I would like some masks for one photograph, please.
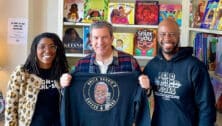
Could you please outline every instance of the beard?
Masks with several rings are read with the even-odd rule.
[[[174,55],[177,51],[179,46],[179,42],[174,43],[166,42],[160,42],[160,46],[162,50],[162,53],[169,55]],[[171,44],[171,46],[169,47],[166,46],[166,44]]]

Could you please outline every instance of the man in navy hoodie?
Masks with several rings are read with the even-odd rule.
[[[144,74],[149,76],[150,81],[150,85],[152,89],[154,96],[155,106],[153,115],[152,120],[152,126],[214,126],[216,119],[215,99],[213,90],[209,75],[206,66],[200,61],[196,58],[192,56],[192,47],[179,47],[180,34],[180,30],[178,24],[174,20],[170,19],[166,19],[160,23],[158,29],[158,40],[160,47],[158,55],[148,63],[144,69]],[[141,86],[145,88],[149,87],[149,83],[141,83]]]

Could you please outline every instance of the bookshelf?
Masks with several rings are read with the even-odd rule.
[[[193,22],[192,21],[191,19],[190,21],[187,30],[188,30],[188,34],[187,36],[189,40],[190,44],[189,42],[190,45],[194,45],[192,41],[193,41],[192,34],[199,33],[210,34],[214,36],[218,37],[222,35],[222,31],[216,29],[216,30],[211,27],[209,28],[199,28],[198,25],[192,25],[192,23],[194,22],[196,14],[198,7],[198,3],[199,5],[200,0],[190,0],[191,5],[188,6],[191,7],[192,7],[192,16]],[[212,83],[215,91],[216,101],[217,104],[218,97],[217,95],[222,93],[221,89],[217,87],[221,87],[222,86],[218,86],[222,84],[222,77],[217,75],[215,71],[213,69],[213,71],[209,69],[210,70],[209,73],[212,79]],[[222,113],[218,112],[217,115],[217,120],[216,125],[221,125],[222,123],[221,121]],[[206,0],[205,1],[205,9],[203,10],[206,10],[207,5],[208,1]],[[205,18],[204,18],[199,22],[202,22],[199,24],[202,24],[203,20],[205,20]],[[217,5],[221,8],[222,6],[218,3]],[[207,40],[208,45],[210,41]],[[212,25],[213,23],[211,22],[210,24]],[[218,11],[213,10],[216,12]],[[218,41],[220,41],[219,38]],[[208,34],[207,37],[208,39]],[[208,58],[207,61],[208,63]],[[202,16],[204,17],[204,15]],[[207,48],[206,46],[205,48]],[[208,55],[207,53],[206,55]],[[217,55],[217,52],[216,53]]]
[[[59,2],[59,7],[60,11],[59,16],[60,20],[59,21],[59,29],[58,33],[61,39],[63,38],[64,32],[65,29],[68,28],[72,27],[82,32],[83,27],[88,26],[90,26],[90,23],[83,23],[67,22],[63,22],[64,0],[60,1]],[[142,25],[128,24],[130,25],[122,24],[113,24],[114,30],[114,32],[122,32],[135,33],[137,29],[145,28],[152,29],[157,29],[158,27],[158,25]],[[170,1],[162,0],[158,0],[160,4],[181,4],[183,5],[182,10],[182,17],[183,22],[182,23],[181,29],[185,29],[189,28],[185,25],[190,23],[183,20],[183,19],[188,19],[186,15],[187,15],[183,10],[190,7],[186,7],[187,5],[187,4],[186,0],[179,1],[177,0],[168,0]],[[184,40],[182,41],[181,42],[181,46],[187,46],[188,44],[187,45],[189,38],[187,33],[186,31],[188,30],[181,30],[181,40]],[[139,61],[140,65],[144,66],[147,62],[148,61],[154,57],[151,56],[135,56],[135,58]],[[66,56],[70,58],[80,58],[86,56],[86,54],[82,53],[66,53]],[[126,2],[135,3],[136,0],[109,0],[109,2]],[[79,36],[82,37],[82,35]]]
[[[215,34],[222,35],[222,31],[214,30],[205,29],[199,28],[189,28],[188,30],[191,32],[199,32],[208,33]]]
[[[118,24],[112,24],[114,28],[158,28],[158,26],[156,25],[132,25]],[[77,26],[75,27],[82,26],[80,27],[85,26],[90,26],[90,23],[81,23],[67,22],[62,23],[64,24],[64,28],[66,26]]]
[[[210,9],[211,9],[214,10],[215,14],[214,16],[217,15],[216,13],[220,12],[216,10],[219,8],[222,8],[222,6],[220,2],[222,0],[213,1],[215,2],[217,7],[215,7],[213,8],[212,3],[211,3],[207,0],[190,0],[189,7],[193,8],[192,9],[192,11],[190,19],[188,31],[189,35],[189,44],[193,46],[194,45],[193,41],[195,41],[194,38],[192,38],[194,34],[198,33],[202,33],[206,34],[207,37],[206,38],[208,39],[208,35],[210,36],[214,36],[218,38],[218,42],[219,40],[219,36],[221,36],[222,35],[222,31],[219,30],[213,27],[212,28],[213,20],[210,23],[210,27],[208,28],[204,27],[202,24],[206,22],[206,18],[205,15],[206,11],[209,12]],[[203,11],[204,9],[202,16],[203,19],[199,19],[201,21],[198,21],[194,20],[198,18],[194,18],[200,16],[200,13],[198,16],[198,12],[199,14],[202,9]],[[197,24],[197,21],[198,22],[200,22],[199,25],[195,25],[193,24]],[[201,4],[203,7],[201,10],[200,8]],[[208,40],[205,40],[208,43],[209,45]],[[210,8],[209,9],[205,9],[208,8]],[[207,51],[206,55],[208,53]],[[212,74],[211,74],[212,76],[214,75]],[[194,48],[195,50],[195,45]],[[202,40],[204,41],[204,39]],[[206,4],[203,4],[204,3]]]
[[[169,1],[163,0],[158,0],[160,4],[181,4],[182,6],[182,24],[180,28],[181,30],[180,42],[180,46],[193,46],[193,44],[191,41],[191,35],[193,32],[210,33],[220,35],[222,35],[222,31],[205,29],[201,28],[194,28],[190,27],[190,22],[191,24],[190,17],[192,13],[189,13],[190,7],[192,7],[192,12],[196,11],[198,2],[200,0],[188,0],[190,1],[184,0],[167,0]],[[59,29],[58,33],[61,39],[63,37],[64,33],[64,29],[68,27],[72,27],[81,31],[82,33],[82,28],[86,26],[90,26],[90,23],[81,23],[67,22],[63,22],[64,0],[59,1],[59,20]],[[158,29],[158,25],[137,25],[133,24],[129,25],[123,24],[113,24],[114,30],[114,31],[123,32],[130,32],[135,33],[136,30],[142,28]],[[141,63],[143,67],[147,62],[148,61],[154,57],[150,56],[135,56],[135,58],[137,58],[140,64]],[[66,56],[70,59],[72,58],[77,59],[85,56],[88,54],[76,53],[66,53]],[[135,3],[136,0],[111,0],[108,2],[130,2]]]
[[[196,32],[209,33],[213,34],[222,35],[222,31],[213,29],[200,28],[196,28],[191,26],[191,22],[188,21],[187,24],[188,22],[187,26],[188,26],[187,30],[190,35],[190,32]],[[193,17],[198,8],[197,5],[198,7],[198,1],[200,0],[190,0],[190,4],[189,1],[187,6],[189,11],[190,6],[192,9],[192,13]],[[187,35],[189,39],[190,41],[189,35]],[[190,16],[190,14],[186,15],[189,16]],[[191,17],[187,18],[190,19],[190,18]],[[208,0],[204,0],[206,1]]]
[[[137,32],[135,31],[141,28],[156,29],[157,29],[158,26],[156,25],[131,25],[117,24],[113,24],[114,30],[114,32],[132,33],[133,33]],[[63,28],[74,27],[78,32],[78,30],[82,32],[82,28],[85,26],[90,26],[90,23],[80,23],[68,22],[64,22],[63,24]],[[86,56],[88,54],[82,54],[78,53],[80,54],[74,53],[66,53],[67,58],[68,57],[79,58]],[[153,57],[147,56],[136,56],[134,57],[138,59],[139,60],[149,60]],[[81,38],[82,37],[80,33]]]

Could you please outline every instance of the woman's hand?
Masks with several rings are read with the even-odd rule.
[[[150,89],[150,81],[148,77],[149,76],[144,75],[140,75],[138,79],[139,79],[140,86],[145,89]]]
[[[60,84],[62,88],[69,86],[71,81],[72,77],[69,73],[65,73],[61,75],[63,76],[60,77]]]

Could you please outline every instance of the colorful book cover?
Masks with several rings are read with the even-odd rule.
[[[84,9],[84,18],[83,22],[90,23],[94,21],[103,20],[107,20],[107,13],[109,0],[85,0]]]
[[[136,32],[134,44],[134,54],[137,56],[155,56],[157,52],[157,30],[155,29],[149,29],[145,28],[143,29],[138,29]]]
[[[69,27],[71,28],[66,28],[64,32],[63,41],[64,46],[65,48],[65,52],[68,53],[83,53],[83,40],[80,35],[82,34],[82,31],[81,30],[77,30],[73,28]]]
[[[116,49],[130,54],[133,55],[134,38],[134,33],[114,33],[114,38],[113,45]]]
[[[194,50],[194,56],[198,58],[199,60],[203,62],[203,40],[202,39],[203,33],[197,33],[195,38],[194,41],[194,46],[195,50],[194,48],[195,52]]]
[[[210,29],[210,26],[213,22],[213,18],[215,14],[218,4],[219,0],[208,0],[208,2],[204,13],[203,20],[202,20],[200,28],[203,28]]]
[[[198,0],[197,7],[192,7],[194,11],[192,12],[194,12],[193,15],[193,19],[191,21],[191,27],[196,28],[200,28],[201,22],[203,19],[203,17],[205,10],[208,0]]]
[[[156,25],[158,24],[159,12],[159,4],[158,6],[159,2],[157,1],[136,1],[135,14],[135,24],[150,25]]]
[[[218,43],[216,45],[216,63],[215,74],[220,76],[221,78],[222,76],[222,49],[221,51],[222,43],[222,37],[219,37],[218,39]]]
[[[216,20],[214,27],[215,30],[215,26],[217,30],[222,30],[222,17],[221,19],[222,11],[222,7],[220,10],[219,8],[218,15],[218,19],[220,20]]]
[[[159,22],[160,22],[166,18],[171,18],[175,20],[178,24],[180,27],[182,24],[182,5],[180,4],[160,4],[159,7]]]
[[[207,38],[209,34],[203,33],[197,33],[195,38],[194,47],[195,48],[194,51],[195,49],[194,56],[196,57],[205,64],[207,65],[208,61],[207,60]]]
[[[134,24],[134,20],[135,8],[135,4],[133,3],[122,3],[114,2],[110,2],[108,5],[108,22],[115,24]]]
[[[208,41],[208,37],[212,36],[212,34],[202,33],[202,37],[203,47],[203,60],[204,64],[208,67],[208,58],[207,54],[208,52],[207,48],[208,44],[207,45]]]
[[[217,7],[215,14],[213,18],[213,22],[212,20],[213,23],[211,23],[210,28],[210,29],[221,30],[222,30],[221,26],[222,28],[222,0],[220,0]]]
[[[81,22],[83,18],[84,4],[84,0],[64,0],[64,13],[63,11],[64,22]]]
[[[89,28],[90,30],[89,26],[84,26],[83,29],[83,50],[84,54],[88,54],[93,52],[92,46],[90,40],[90,35]]]
[[[213,71],[215,71],[216,64],[215,60],[216,62],[216,45],[218,42],[218,38],[214,36],[209,35],[207,38],[207,58],[208,70]]]

